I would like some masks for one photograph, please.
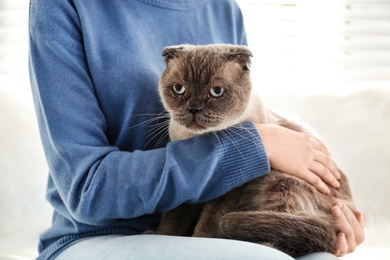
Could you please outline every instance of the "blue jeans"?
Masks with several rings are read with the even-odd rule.
[[[245,260],[249,259],[272,260],[293,260],[293,258],[275,249],[258,244],[233,240],[204,238],[181,237],[154,235],[136,235],[132,236],[116,235],[107,235],[82,239],[72,244],[53,256],[50,260],[79,260],[95,260],[99,259],[126,260],[147,260],[151,259],[164,260],[190,259],[202,260],[211,259],[215,260],[224,259],[241,259]],[[297,259],[302,260],[334,260],[338,258],[328,253],[314,253]]]

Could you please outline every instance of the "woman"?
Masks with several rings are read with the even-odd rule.
[[[240,10],[232,0],[111,0],[32,0],[30,6],[30,65],[31,83],[42,140],[50,172],[47,191],[47,196],[54,209],[52,227],[41,236],[39,259],[145,259],[216,258],[259,257],[273,259],[292,259],[279,251],[267,247],[238,241],[138,235],[148,229],[155,229],[159,223],[159,212],[170,210],[183,203],[199,203],[213,199],[240,185],[269,171],[269,160],[272,167],[300,177],[315,185],[320,191],[327,192],[325,183],[337,185],[337,171],[333,164],[316,158],[317,150],[326,153],[320,144],[297,133],[267,125],[259,125],[250,133],[263,136],[263,143],[259,142],[260,151],[255,145],[246,145],[247,136],[234,136],[240,147],[240,152],[223,135],[219,136],[220,142],[216,142],[208,135],[178,142],[169,142],[163,134],[152,135],[147,121],[155,125],[160,121],[149,121],[163,112],[157,91],[158,78],[165,66],[160,55],[165,46],[187,43],[196,44],[225,43],[245,45],[246,39]],[[353,250],[362,239],[363,229],[359,220],[363,215],[356,216],[341,204],[333,208],[336,219],[342,228],[336,255],[341,255]],[[332,254],[320,253],[317,258],[332,259]],[[294,151],[280,149],[294,145]],[[244,161],[240,153],[246,153]]]

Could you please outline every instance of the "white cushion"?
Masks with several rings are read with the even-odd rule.
[[[0,120],[1,124],[0,133],[0,205],[2,214],[0,214],[0,258],[10,252],[20,252],[26,256],[37,256],[37,247],[39,234],[49,226],[51,217],[52,210],[45,198],[45,192],[48,172],[39,136],[35,113],[31,99],[25,99],[16,95],[12,95],[2,91],[0,94]]]

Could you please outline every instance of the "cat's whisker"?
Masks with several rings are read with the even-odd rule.
[[[143,150],[144,149],[145,149],[149,143],[157,137],[162,133],[165,132],[158,140],[154,146],[154,148],[159,145],[162,141],[162,140],[166,138],[169,133],[168,129],[169,127],[169,122],[162,122],[165,124],[161,124],[155,129],[145,137],[145,139],[149,139],[144,146]]]
[[[216,132],[224,130],[233,132],[241,137],[242,137],[253,143],[257,146],[258,146],[256,140],[261,140],[260,138],[250,131],[250,129],[256,129],[255,125],[253,128],[241,125],[242,124],[237,124],[237,120],[233,120],[225,116],[221,115],[217,116],[219,117],[214,117],[217,119],[223,121],[228,123],[226,124],[231,124],[231,126],[226,128],[227,127],[221,127],[221,129],[219,130],[215,130],[212,132]],[[252,140],[249,139],[242,134],[240,134],[238,130],[242,131],[244,130],[248,132],[252,138]],[[238,131],[234,131],[235,128]]]
[[[148,124],[150,124],[155,121],[163,119],[169,119],[170,117],[169,113],[165,111],[158,114],[139,114],[134,116],[153,116],[157,115],[157,116],[150,119],[146,120],[145,121],[129,127],[127,128],[130,129],[143,125]]]
[[[154,146],[154,148],[158,147],[161,142],[168,137],[169,137],[169,131],[165,131],[167,132],[163,134],[159,139]]]
[[[234,126],[230,128],[231,131],[235,131],[235,133],[250,141],[253,141],[251,142],[256,143],[256,141],[254,140],[261,141],[261,137],[251,132],[250,129],[256,129],[254,128],[250,128],[242,126]],[[245,131],[252,137],[252,140],[250,140],[244,136],[239,134],[240,133],[236,130]]]
[[[141,126],[142,125],[147,125],[153,123],[153,122],[164,118],[158,117],[160,118],[156,118],[150,119],[145,121],[129,127],[127,128],[130,129]],[[154,127],[154,125],[150,126],[150,125],[146,127]],[[168,119],[169,119],[169,117],[165,118]]]
[[[155,131],[155,129],[160,127],[161,126],[166,126],[164,125],[169,124],[169,121],[165,121],[158,123],[152,126],[149,126],[152,128],[150,129],[145,133],[149,133]]]
[[[261,141],[259,140],[261,139],[247,129],[244,128],[246,127],[241,127],[243,128],[239,128],[239,130],[247,130],[250,135],[253,138],[251,139],[250,139],[247,137],[239,133],[238,131],[234,130],[234,128],[229,129],[228,131],[230,131],[243,138],[249,141],[255,145],[256,149],[260,152],[260,147],[258,143],[255,141],[257,140]]]
[[[151,129],[147,132],[151,132],[144,138],[148,138],[151,137],[153,135],[158,135],[160,133],[164,130],[168,128],[169,124],[168,120],[167,122],[162,122],[156,125]],[[153,136],[152,140],[154,138]]]
[[[216,132],[217,131],[212,131],[213,135],[215,136],[218,141],[221,146],[222,144],[219,137],[218,136]]]
[[[168,129],[169,124],[169,120],[164,120],[164,121],[151,125],[151,129],[146,132],[148,134],[145,138],[145,139],[149,139],[147,143],[145,144],[143,149],[145,149],[149,143],[162,133]],[[167,112],[161,112],[163,113],[155,114],[141,114],[144,115],[157,115],[157,117],[147,120],[145,122],[138,124],[132,127],[138,126],[144,124],[150,124],[155,121],[162,119],[169,119],[170,117],[169,113]]]
[[[139,116],[159,116],[163,114],[169,114],[169,112],[165,111],[163,111],[159,113],[152,113],[146,114],[148,113],[142,114],[133,115],[136,117]]]
[[[238,146],[238,144],[234,137],[232,136],[230,136],[234,139],[233,140],[230,138],[228,134],[229,134],[228,131],[224,130],[221,130],[220,132],[225,135],[236,148],[240,154],[243,159],[244,157],[241,151]],[[227,132],[228,133],[225,133],[225,131]]]

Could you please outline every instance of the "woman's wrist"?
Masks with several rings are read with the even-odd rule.
[[[262,139],[264,148],[268,158],[271,167],[273,167],[273,162],[274,154],[270,146],[269,142],[270,138],[273,138],[269,135],[272,135],[272,125],[268,124],[261,124],[255,123],[255,125]]]

